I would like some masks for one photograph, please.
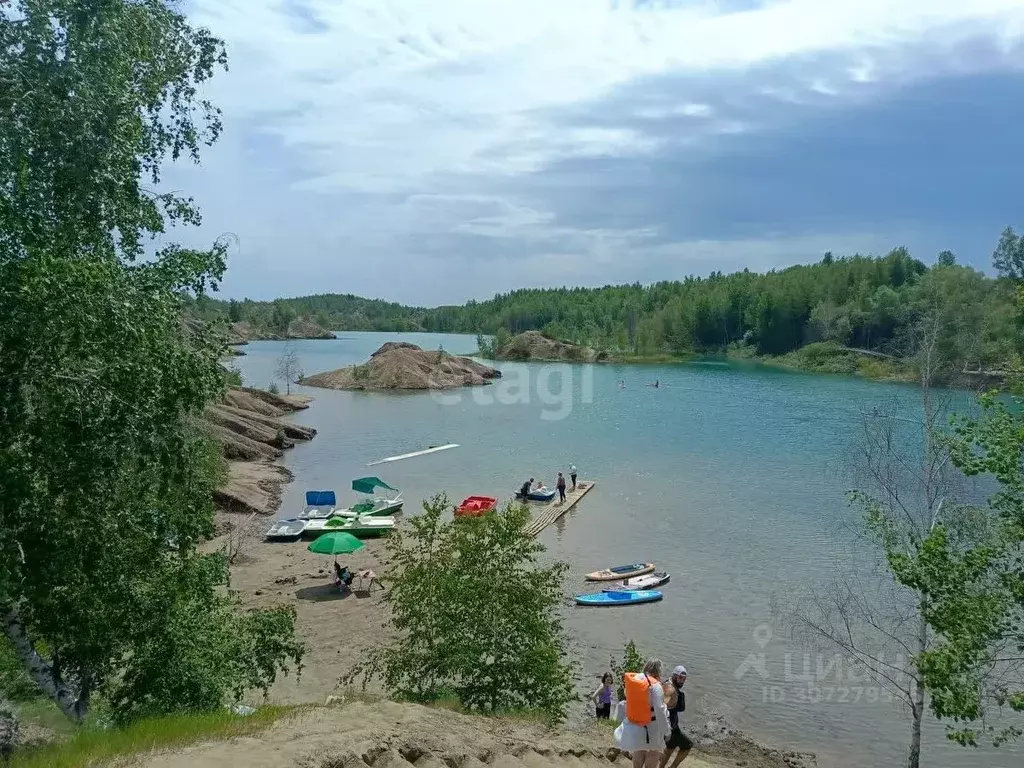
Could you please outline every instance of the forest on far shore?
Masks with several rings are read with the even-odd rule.
[[[1005,229],[993,255],[997,278],[958,263],[953,253],[944,250],[930,266],[900,247],[881,257],[825,255],[818,263],[759,273],[744,271],[654,283],[584,288],[520,289],[463,305],[422,308],[351,295],[323,294],[268,302],[200,299],[194,310],[208,319],[219,317],[269,329],[284,327],[295,317],[305,317],[333,330],[422,331],[494,335],[501,338],[528,330],[613,353],[639,357],[745,350],[749,355],[782,356],[819,342],[899,356],[922,317],[929,316],[941,321],[941,340],[947,354],[968,368],[998,368],[1012,358],[1023,340],[1014,280],[1024,261],[1024,243],[1011,228]]]

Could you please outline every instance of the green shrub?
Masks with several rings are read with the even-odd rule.
[[[224,370],[224,377],[228,386],[232,386],[239,387],[243,386],[243,379],[241,371],[237,366],[232,365]]]
[[[0,636],[0,693],[13,701],[26,701],[42,697],[39,689],[29,676],[20,662],[10,641],[4,636]]]
[[[531,513],[519,503],[477,518],[450,519],[452,508],[443,495],[424,503],[425,514],[411,519],[387,541],[388,558],[394,565],[385,597],[397,637],[390,645],[369,650],[362,665],[344,683],[362,674],[364,686],[369,679],[377,676],[394,696],[424,703],[455,699],[466,710],[488,713],[535,710],[554,720],[562,719],[573,694],[571,665],[565,662],[567,642],[559,610],[563,597],[562,582],[567,566],[563,563],[541,566],[537,559],[545,548],[522,533]]]
[[[613,656],[610,660],[610,666],[616,682],[618,699],[623,700],[625,696],[623,680],[625,674],[638,672],[642,671],[646,661],[637,648],[634,642],[631,638],[624,648],[622,663],[617,662]]]
[[[275,381],[271,381],[267,388],[268,392],[275,395],[280,395],[280,390],[278,385]]]

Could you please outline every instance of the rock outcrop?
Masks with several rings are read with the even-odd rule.
[[[497,358],[504,360],[558,362],[582,362],[589,363],[605,361],[608,355],[588,347],[546,337],[538,331],[532,330],[517,335],[495,351]]]
[[[206,429],[220,443],[222,452],[229,461],[227,481],[214,493],[214,500],[220,511],[270,515],[279,507],[282,486],[291,480],[291,474],[285,469],[272,463],[298,442],[308,441],[316,435],[316,429],[281,420],[282,416],[308,407],[308,399],[301,396],[283,396],[256,389],[233,387],[226,392],[222,402],[208,405],[202,418]]]
[[[245,321],[228,324],[228,345],[244,345],[250,341],[263,340],[310,339],[332,339],[336,338],[335,334],[312,321],[304,318],[297,318],[289,323],[287,331],[283,334],[253,325]]]
[[[299,383],[308,386],[348,390],[424,390],[486,385],[501,375],[500,371],[467,358],[452,355],[443,351],[426,351],[415,345],[404,342],[387,342],[375,352],[367,363],[316,374],[303,378]]]

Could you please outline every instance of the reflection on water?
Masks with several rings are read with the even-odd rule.
[[[521,366],[506,381],[526,381],[526,395],[505,388],[447,399],[426,394],[400,396],[308,389],[317,401],[296,419],[319,429],[318,438],[289,452],[285,460],[297,480],[286,489],[282,514],[295,512],[306,488],[335,488],[347,502],[350,479],[366,474],[368,461],[452,442],[457,449],[376,467],[371,471],[405,492],[407,514],[416,514],[416,500],[444,491],[455,501],[473,493],[508,498],[527,477],[543,478],[549,484],[572,463],[598,484],[572,511],[540,535],[553,556],[570,562],[569,590],[584,591],[583,573],[609,565],[651,559],[673,575],[662,602],[615,609],[566,608],[587,677],[599,674],[630,638],[671,665],[684,662],[691,674],[687,685],[693,704],[716,708],[739,727],[768,742],[820,753],[822,765],[873,766],[900,762],[910,725],[899,707],[868,685],[823,684],[814,692],[786,680],[803,669],[803,651],[772,628],[772,595],[791,595],[827,579],[855,521],[845,499],[851,443],[863,412],[896,401],[910,409],[915,393],[911,388],[839,378],[786,373],[754,367],[716,364],[675,366],[580,366],[567,375],[541,365]],[[311,373],[363,361],[384,341],[400,339],[431,349],[470,352],[476,347],[473,337],[345,333],[345,339],[298,343],[303,369]],[[966,752],[945,744],[940,726],[930,725],[923,763],[934,766],[1021,766],[1022,752]],[[269,383],[282,342],[253,342],[237,362],[247,381],[261,387]],[[561,420],[543,417],[563,410],[567,394],[570,406]],[[658,378],[658,390],[645,385]]]

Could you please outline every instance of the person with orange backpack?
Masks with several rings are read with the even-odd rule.
[[[632,754],[633,768],[658,768],[670,731],[667,709],[661,682],[662,664],[661,659],[648,659],[641,673],[627,673],[624,677],[624,702],[620,702],[618,709],[620,723],[614,733],[615,744],[621,750]]]

